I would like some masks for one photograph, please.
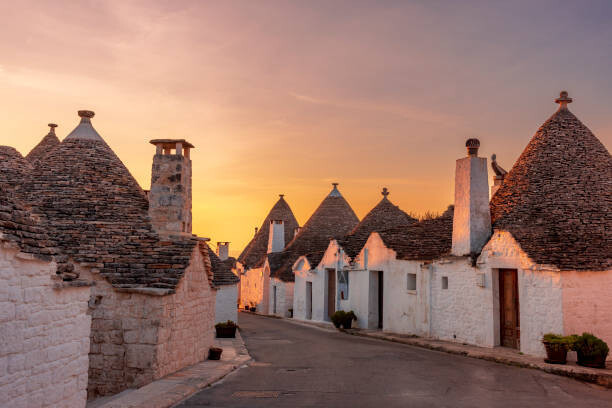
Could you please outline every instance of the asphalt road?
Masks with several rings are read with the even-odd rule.
[[[403,407],[598,407],[612,407],[612,390],[531,369],[520,368],[377,340],[353,336],[300,325],[282,320],[240,313],[239,319],[240,329],[249,352],[255,361],[250,365],[231,374],[219,383],[196,394],[179,407],[318,407],[373,407],[380,408]]]

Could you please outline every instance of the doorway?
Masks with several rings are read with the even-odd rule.
[[[306,282],[306,319],[311,320],[312,318],[312,282]]]
[[[520,324],[519,305],[518,282],[518,275],[516,269],[499,269],[499,286],[500,308],[500,342],[502,346],[520,349]]]
[[[328,295],[327,302],[328,316],[330,319],[332,315],[336,310],[336,272],[334,269],[328,269]]]
[[[273,314],[276,314],[277,312],[277,286],[273,286]]]
[[[382,330],[383,326],[383,307],[384,301],[383,303],[384,297],[384,278],[383,271],[379,271],[378,274],[378,323],[377,327]]]

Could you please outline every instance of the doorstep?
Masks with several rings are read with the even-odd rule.
[[[98,398],[87,403],[87,408],[166,408],[174,406],[200,390],[218,381],[233,371],[247,363],[251,358],[237,329],[235,338],[225,338],[219,339],[215,338],[214,345],[223,349],[220,361],[206,360],[185,368],[137,389],[130,389],[113,396]]]
[[[569,362],[565,365],[549,364],[545,362],[543,357],[538,357],[521,354],[518,350],[502,347],[487,348],[439,340],[423,338],[410,335],[404,335],[364,329],[348,329],[343,331],[348,334],[384,340],[438,351],[491,361],[508,365],[541,370],[549,373],[573,378],[583,381],[597,384],[612,389],[612,369],[597,369],[579,366],[574,362]]]

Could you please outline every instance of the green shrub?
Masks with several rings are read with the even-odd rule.
[[[552,333],[545,333],[542,339],[542,343],[548,343],[556,345],[563,345],[569,350],[573,350],[573,345],[576,340],[578,336],[577,335],[563,336],[558,334]]]
[[[345,312],[341,310],[334,312],[330,317],[332,322],[336,328],[339,328],[345,320],[346,312]]]
[[[591,359],[594,358],[603,358],[604,361],[609,352],[609,348],[607,344],[602,340],[590,333],[585,332],[580,336],[575,336],[575,340],[571,348],[581,354],[585,358]]]
[[[354,312],[353,311],[349,311],[344,314],[344,317],[342,321],[342,325],[344,328],[348,328],[352,323],[353,320],[357,320],[357,318]]]
[[[215,327],[216,328],[231,328],[236,327],[237,329],[238,325],[236,323],[230,320],[226,321],[228,322],[221,322],[216,324]]]

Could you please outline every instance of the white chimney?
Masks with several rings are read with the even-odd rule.
[[[229,256],[229,242],[217,242],[217,255],[220,259],[222,261],[227,260]]]
[[[489,190],[486,158],[477,157],[480,142],[476,139],[470,139],[465,143],[468,150],[468,157],[456,160],[455,189],[455,196],[452,241],[452,255],[461,256],[480,253],[482,248],[489,238],[491,233],[491,221],[489,203]]]
[[[284,249],[285,240],[284,233],[284,220],[271,220],[270,223],[268,244],[268,248],[267,253],[271,253],[280,252]]]

